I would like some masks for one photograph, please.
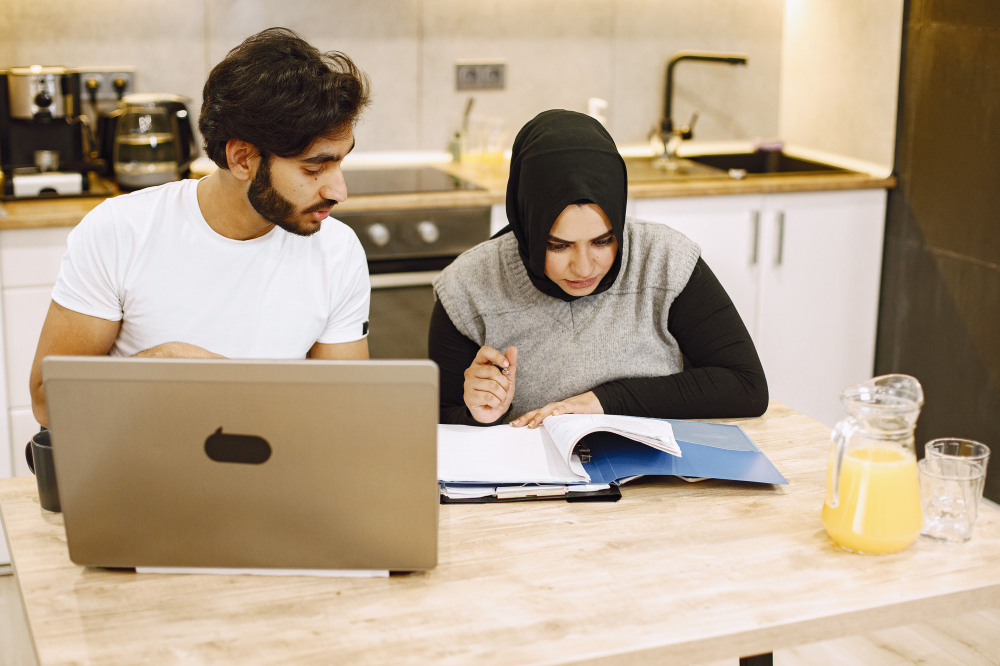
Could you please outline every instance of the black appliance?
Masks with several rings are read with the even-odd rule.
[[[15,198],[65,194],[80,195],[89,189],[84,138],[85,126],[80,113],[80,75],[62,67],[31,66],[11,68],[0,73],[0,167],[4,174],[3,194],[5,198]]]
[[[483,188],[459,177],[448,174],[436,168],[424,166],[396,167],[361,169],[348,168],[343,171],[349,196],[387,195],[395,194],[450,192],[468,190],[482,191]]]
[[[332,216],[353,228],[367,255],[372,287],[368,344],[371,358],[426,358],[429,323],[434,304],[432,283],[435,277],[462,252],[490,238],[491,206],[475,207],[390,210],[366,212],[338,213],[335,207]],[[430,167],[409,167],[378,169],[344,169],[348,196],[443,192],[484,189],[472,183]]]

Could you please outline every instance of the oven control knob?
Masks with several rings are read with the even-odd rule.
[[[371,241],[378,247],[383,247],[389,243],[391,235],[388,228],[384,225],[379,223],[375,223],[367,228],[367,233]]]
[[[43,91],[38,93],[34,99],[35,105],[36,106],[42,109],[45,109],[52,105],[53,98],[47,91]]]
[[[436,224],[430,221],[422,221],[417,226],[417,230],[418,234],[423,241],[428,244],[432,244],[438,241],[440,237],[440,231]]]

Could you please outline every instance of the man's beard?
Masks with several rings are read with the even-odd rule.
[[[248,198],[251,205],[258,214],[266,220],[290,233],[302,236],[309,236],[319,231],[321,225],[305,228],[298,223],[295,218],[297,214],[294,204],[282,196],[274,187],[271,181],[270,166],[270,156],[262,157],[260,167],[250,185],[248,191]],[[337,202],[333,200],[326,200],[300,213],[303,215],[318,211],[332,208]]]

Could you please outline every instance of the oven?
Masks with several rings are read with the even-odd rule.
[[[368,343],[371,358],[426,359],[429,323],[434,303],[432,283],[440,271],[464,251],[490,238],[490,206],[478,207],[394,210],[334,214],[335,218],[350,226],[358,236],[367,255],[372,288]],[[411,169],[344,170],[348,193],[352,195],[480,189],[471,183],[427,167]]]

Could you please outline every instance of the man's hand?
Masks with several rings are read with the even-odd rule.
[[[226,357],[209,351],[196,345],[180,342],[167,342],[134,354],[134,357],[161,358],[172,358],[205,359],[210,358],[221,359]]]
[[[529,412],[511,422],[513,427],[522,427],[537,428],[547,416],[565,414],[604,414],[603,408],[598,398],[591,390],[587,392],[558,402],[550,403],[544,407]]]
[[[503,354],[490,346],[482,346],[473,362],[465,372],[464,390],[463,399],[474,419],[481,423],[492,423],[503,416],[509,408],[514,395],[514,391],[517,362],[517,348],[513,346],[508,347]]]

